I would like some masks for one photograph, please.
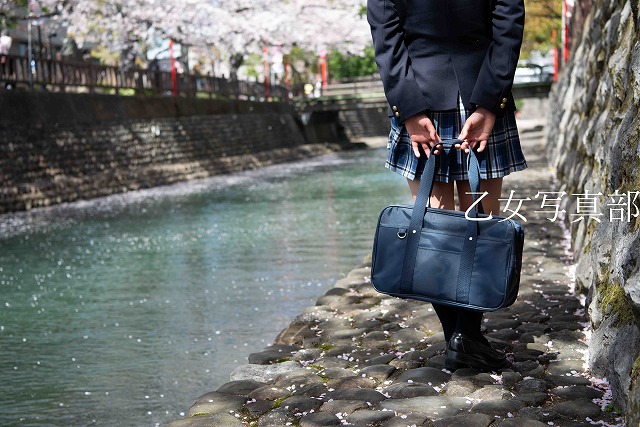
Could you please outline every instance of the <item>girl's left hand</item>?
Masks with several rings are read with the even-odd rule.
[[[469,151],[469,146],[474,150],[477,144],[479,146],[476,152],[481,152],[485,149],[487,142],[495,124],[496,116],[495,114],[484,108],[480,107],[468,117],[458,138],[464,142],[461,144],[456,144],[454,148],[463,149],[467,154]]]

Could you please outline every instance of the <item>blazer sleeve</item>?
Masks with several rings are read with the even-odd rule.
[[[375,59],[380,73],[386,96],[392,111],[398,121],[403,122],[410,117],[428,109],[420,88],[415,80],[410,58],[404,40],[403,24],[396,5],[400,0],[367,0],[367,18],[371,28],[375,54]]]
[[[519,57],[523,35],[525,15],[524,0],[494,0],[492,14],[492,41],[487,51],[478,76],[470,101],[474,105],[485,108],[495,113],[503,111],[506,106],[513,102],[511,92],[515,71]]]

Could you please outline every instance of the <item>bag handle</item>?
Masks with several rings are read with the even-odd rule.
[[[435,173],[436,159],[433,154],[435,150],[439,148],[441,152],[440,156],[444,155],[445,159],[450,155],[456,144],[462,144],[464,141],[457,139],[451,139],[438,142],[431,148],[429,158],[424,167],[422,178],[428,177],[427,180],[421,179],[421,183],[419,187],[414,207],[423,205],[418,203],[418,197],[424,196],[424,201],[425,211],[422,211],[422,217],[430,203],[430,197],[435,179]],[[467,160],[468,177],[470,184],[470,188],[472,193],[473,203],[476,199],[476,195],[480,190],[480,172],[478,159],[474,151],[470,148]],[[477,217],[477,213],[476,206],[480,208],[480,213],[484,213],[481,203],[479,204],[474,206],[470,212],[473,217]]]
[[[456,144],[460,144],[464,141],[457,139],[440,141],[431,148],[430,154],[423,171],[415,203],[413,208],[407,237],[400,285],[400,289],[411,294],[413,286],[413,277],[421,232],[435,177],[436,167],[436,156],[433,152],[438,148],[442,153],[438,155],[447,157]],[[458,277],[456,293],[458,301],[468,301],[470,282],[479,226],[478,220],[468,220],[465,239],[462,250],[460,269],[458,273]],[[470,148],[467,160],[469,181],[472,193],[479,193],[480,184],[479,163],[474,151]],[[478,212],[475,202],[477,194],[471,194],[474,203],[469,216],[476,219]]]

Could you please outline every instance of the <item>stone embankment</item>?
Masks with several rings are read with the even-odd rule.
[[[585,368],[589,338],[584,305],[572,291],[573,280],[567,238],[560,221],[550,222],[550,214],[536,213],[540,202],[526,201],[519,213],[527,218],[521,289],[517,302],[511,307],[485,315],[486,334],[495,346],[504,349],[513,363],[512,369],[492,374],[464,368],[451,373],[444,368],[445,343],[437,317],[429,304],[389,297],[377,293],[370,283],[370,267],[367,263],[352,271],[280,333],[272,346],[249,356],[249,364],[238,367],[231,375],[231,381],[197,399],[184,419],[171,423],[169,427],[234,426],[296,426],[309,427],[337,425],[372,426],[497,426],[508,427],[624,425],[621,415],[609,404],[610,392],[606,382],[591,376]],[[516,198],[532,198],[538,192],[553,188],[539,129],[521,134],[529,168],[505,180],[505,193],[514,190]]]
[[[576,285],[588,294],[587,305],[593,329],[589,366],[592,371],[610,380],[614,401],[628,413],[628,425],[640,426],[640,245],[640,130],[640,0],[595,0],[575,3],[575,12],[586,17],[584,28],[574,29],[579,32],[571,59],[550,95],[548,114],[547,153],[562,187],[556,190],[585,195],[583,201],[594,200],[595,206],[585,209],[593,213],[590,221],[575,221],[569,216],[566,223],[571,229],[573,249],[577,264]],[[561,206],[569,212],[576,212],[577,197],[565,197]]]
[[[339,124],[337,111],[312,114],[304,125],[293,107],[288,103],[214,100],[205,99],[162,97],[123,97],[103,95],[48,93],[6,93],[0,97],[0,182],[0,214],[94,198],[262,167],[277,163],[302,159],[352,147]]]

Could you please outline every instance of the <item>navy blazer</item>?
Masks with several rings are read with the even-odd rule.
[[[457,108],[459,94],[466,108],[483,107],[497,114],[506,108],[515,109],[515,105],[511,92],[515,70],[519,56],[524,26],[524,0],[367,0],[367,18],[371,28],[376,60],[390,107],[390,114],[394,114],[400,122],[418,113],[430,110],[449,110]]]

